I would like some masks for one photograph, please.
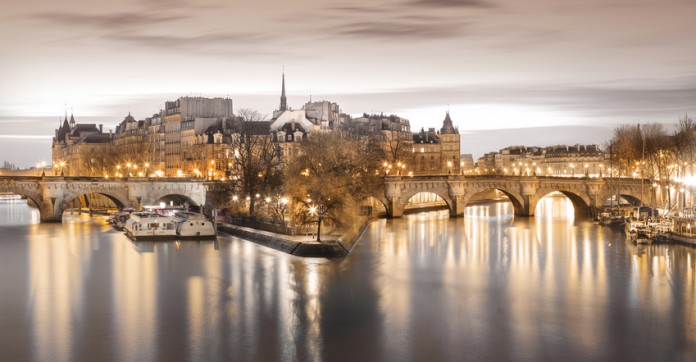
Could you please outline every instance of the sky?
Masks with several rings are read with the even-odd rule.
[[[478,155],[512,145],[604,144],[617,124],[657,122],[673,125],[683,115],[696,113],[696,53],[694,23],[696,0],[639,1],[635,0],[421,0],[363,1],[307,0],[285,1],[89,0],[0,2],[0,158],[24,167],[50,160],[50,139],[61,115],[72,110],[78,123],[98,123],[109,129],[131,112],[138,120],[154,114],[168,100],[187,95],[233,98],[236,108],[252,108],[269,115],[278,107],[281,75],[284,69],[289,106],[299,109],[308,99],[336,101],[344,112],[355,115],[372,112],[398,115],[411,121],[412,129],[440,127],[447,109],[462,134],[462,152]]]

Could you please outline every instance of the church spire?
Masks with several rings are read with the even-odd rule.
[[[454,127],[451,118],[450,119],[449,108],[446,113],[446,116],[443,122],[443,126],[440,132],[442,134],[452,134],[457,133],[457,132]]]
[[[70,123],[71,129],[75,127],[75,121],[72,109],[71,107],[71,112]]]
[[[284,72],[283,70],[282,79],[282,91],[280,101],[280,111],[286,111],[287,109],[287,102],[285,90],[285,81]]]

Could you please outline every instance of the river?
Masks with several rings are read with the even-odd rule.
[[[68,215],[62,224],[37,224],[37,213],[26,205],[0,204],[0,361],[295,361],[695,361],[696,353],[696,248],[667,245],[635,246],[626,242],[622,232],[600,227],[588,220],[575,220],[570,202],[561,196],[543,198],[536,218],[513,218],[510,203],[493,203],[467,207],[464,218],[448,218],[447,211],[413,214],[400,219],[376,221],[370,225],[350,256],[339,260],[297,258],[224,234],[217,241],[133,242],[104,224],[104,218],[89,219],[83,215]]]

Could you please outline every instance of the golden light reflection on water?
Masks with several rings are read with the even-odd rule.
[[[30,349],[13,354],[36,360],[342,360],[460,360],[463,355],[472,360],[636,360],[647,356],[654,360],[687,360],[696,355],[696,284],[692,248],[662,245],[636,246],[625,243],[623,234],[574,217],[572,204],[564,197],[543,198],[534,218],[513,217],[512,205],[504,202],[468,207],[463,218],[449,218],[447,211],[414,214],[399,220],[379,220],[371,225],[351,256],[343,260],[301,259],[231,237],[220,237],[218,241],[194,241],[135,243],[97,221],[74,220],[65,224],[32,225],[22,229],[26,239],[26,282],[17,271],[18,297],[13,315],[28,316]],[[9,252],[8,242],[1,242],[0,256]]]

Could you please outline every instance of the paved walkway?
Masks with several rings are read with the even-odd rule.
[[[316,239],[316,235],[312,236],[313,235],[291,235],[276,233],[272,232],[248,227],[225,223],[219,223],[219,225],[223,225],[230,228],[235,228],[241,230],[274,237],[290,241],[304,243],[318,243]],[[322,234],[322,243],[335,243],[341,236],[341,234],[336,234],[332,233],[330,234]]]

